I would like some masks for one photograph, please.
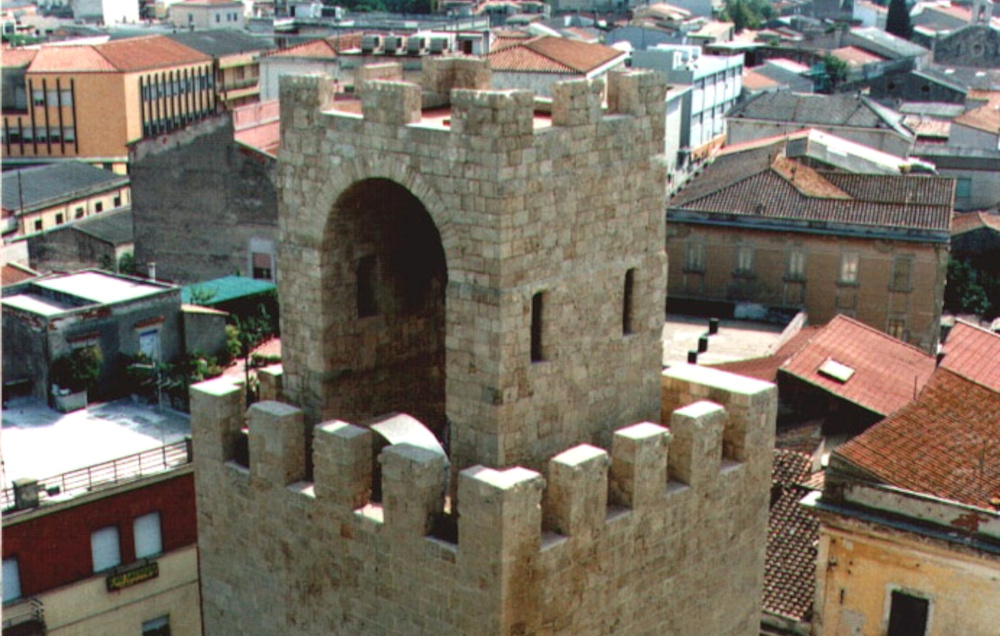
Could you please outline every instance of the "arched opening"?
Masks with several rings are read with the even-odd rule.
[[[333,208],[327,243],[333,255],[330,274],[335,279],[327,285],[341,320],[335,328],[331,369],[334,375],[327,402],[336,416],[360,422],[391,412],[407,412],[422,422],[447,444],[445,425],[445,296],[447,269],[440,234],[422,202],[403,186],[386,179],[367,179],[351,185],[338,199]]]

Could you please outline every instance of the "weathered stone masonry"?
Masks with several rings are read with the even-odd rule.
[[[623,73],[610,76],[607,110],[601,110],[601,85],[583,80],[556,85],[550,116],[540,116],[529,92],[488,92],[488,70],[474,59],[433,60],[421,87],[396,81],[384,67],[360,81],[363,115],[334,112],[330,84],[316,76],[283,80],[279,289],[282,305],[284,368],[263,382],[270,400],[244,411],[239,388],[218,380],[198,386],[192,396],[204,621],[210,634],[756,634],[758,626],[775,408],[774,386],[692,366],[660,371],[660,338],[665,285],[663,172],[654,156],[663,145],[664,86],[654,73]],[[409,444],[387,445],[374,460],[373,433],[360,424],[392,410],[413,413],[451,443],[452,487],[444,488],[445,458]],[[235,462],[246,422],[249,427],[249,469]],[[431,529],[442,518],[457,520],[457,538]],[[381,501],[372,501],[373,479],[381,472]]]

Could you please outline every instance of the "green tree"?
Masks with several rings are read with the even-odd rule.
[[[955,313],[969,313],[981,316],[989,315],[990,303],[986,291],[980,282],[978,272],[965,262],[950,258],[948,265],[948,273],[944,296],[944,306],[946,310]]]
[[[846,79],[847,75],[848,67],[846,62],[830,54],[826,54],[822,59],[827,77],[827,79],[831,92],[834,92],[837,86]]]
[[[912,25],[906,0],[891,0],[889,6],[885,31],[904,39],[909,40],[912,35]]]

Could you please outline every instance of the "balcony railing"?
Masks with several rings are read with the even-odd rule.
[[[169,444],[158,448],[38,480],[37,485],[40,498],[51,497],[56,495],[71,496],[168,470],[192,462],[190,438],[178,442]],[[2,510],[7,511],[15,505],[14,488],[5,488],[2,493]]]
[[[5,636],[40,636],[46,634],[46,626],[44,616],[44,607],[42,601],[36,598],[29,598],[3,607],[2,631]]]

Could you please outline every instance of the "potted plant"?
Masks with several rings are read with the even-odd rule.
[[[62,412],[68,412],[87,407],[87,391],[93,387],[98,379],[103,361],[103,356],[98,346],[91,346],[76,349],[53,360],[50,366],[50,377],[56,409]]]

